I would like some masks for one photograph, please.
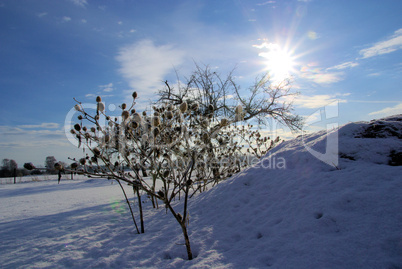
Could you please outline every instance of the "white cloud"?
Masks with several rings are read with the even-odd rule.
[[[72,2],[76,5],[78,6],[85,7],[87,4],[88,6],[88,4],[87,0],[69,0]]]
[[[151,40],[143,40],[120,49],[116,58],[121,65],[120,72],[128,81],[130,86],[138,92],[139,98],[147,99],[155,92],[160,89],[162,81],[164,81],[166,75],[183,62],[183,58],[185,55],[184,51],[175,48],[171,45],[155,45]]]
[[[333,95],[312,95],[314,96],[300,95],[294,97],[293,102],[294,105],[300,107],[309,108],[313,109],[314,108],[318,108],[326,106],[336,101],[340,102],[341,103],[347,102],[346,100],[341,98],[342,96],[346,96],[350,94],[335,94]]]
[[[71,21],[71,17],[65,16],[62,18],[62,22],[67,22]]]
[[[103,85],[99,85],[99,88],[104,92],[110,92],[114,90],[113,85],[113,83],[108,83],[110,84]]]
[[[344,79],[343,78],[344,73],[342,72],[328,72],[328,68],[327,70],[321,69],[323,68],[316,67],[316,64],[310,64],[306,66],[301,67],[300,74],[301,77],[312,81],[318,84],[329,84],[338,82]]]
[[[46,12],[41,12],[43,13],[39,13],[36,15],[40,18],[44,17],[45,16],[49,14]]]
[[[59,128],[59,124],[57,123],[43,123],[39,125],[20,125],[17,127],[22,128],[37,128],[50,129],[54,129]]]
[[[340,70],[348,68],[352,68],[357,66],[360,64],[356,62],[349,62],[351,61],[347,62],[328,68],[326,69],[329,70],[335,69]]]
[[[392,107],[388,107],[381,110],[369,113],[369,115],[389,116],[391,115],[402,114],[402,102]]]
[[[390,37],[390,38],[384,41],[378,42],[372,46],[366,49],[362,49],[359,53],[364,56],[361,58],[369,58],[375,56],[389,53],[397,50],[402,49],[402,28],[398,30]]]

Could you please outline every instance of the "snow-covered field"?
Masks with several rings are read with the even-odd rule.
[[[271,152],[271,158],[285,158],[286,169],[269,168],[258,166],[250,168],[213,188],[191,199],[189,207],[190,215],[189,232],[195,258],[188,262],[180,228],[176,221],[162,209],[153,210],[150,202],[145,203],[145,234],[137,235],[118,184],[104,179],[63,180],[58,186],[56,178],[44,181],[0,185],[0,268],[402,268],[402,166],[389,166],[391,149],[402,153],[401,116],[374,123],[351,123],[339,129],[339,165],[335,168],[315,158],[306,150],[305,145],[324,154],[327,138],[325,131],[282,143]],[[127,191],[133,199],[132,191],[127,185]],[[373,134],[378,138],[369,138]]]

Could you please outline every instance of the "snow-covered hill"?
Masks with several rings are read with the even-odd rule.
[[[300,137],[283,143],[276,147],[264,161],[190,200],[190,238],[196,259],[189,261],[185,260],[186,254],[179,225],[163,210],[153,210],[146,204],[146,233],[140,236],[135,233],[116,184],[112,185],[107,181],[63,181],[60,185],[50,181],[0,186],[0,263],[2,268],[142,268],[402,268],[402,114],[369,123],[351,123],[329,133],[324,131]],[[338,147],[327,147],[332,143],[337,143]],[[334,160],[334,154],[341,157]]]

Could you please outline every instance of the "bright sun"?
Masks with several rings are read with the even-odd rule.
[[[269,50],[267,52],[263,52],[258,55],[266,59],[266,70],[268,70],[271,76],[271,78],[275,83],[279,83],[286,79],[290,77],[291,73],[294,71],[294,67],[295,63],[291,53],[281,48],[278,44],[274,44],[270,43],[269,44],[265,43],[263,46]]]

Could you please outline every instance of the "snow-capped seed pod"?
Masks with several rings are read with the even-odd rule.
[[[133,119],[133,121],[137,122],[139,125],[142,121],[142,118],[140,114],[138,113],[134,113],[132,117]]]
[[[243,112],[243,107],[240,105],[238,105],[235,109],[235,113],[239,115]]]
[[[92,150],[95,156],[99,156],[101,152],[100,151],[97,147],[93,148]]]
[[[58,162],[54,164],[54,168],[59,171],[62,170],[63,170],[63,166],[59,163]]]
[[[74,162],[76,163],[73,163],[69,166],[73,169],[76,169],[78,167],[78,163]]]
[[[179,108],[182,113],[185,113],[187,111],[188,107],[188,106],[187,102],[184,102],[180,104]]]
[[[86,163],[86,158],[81,158],[80,160],[80,164],[83,165],[87,164]]]
[[[108,123],[109,127],[112,127],[113,125],[113,121],[109,121]]]
[[[76,104],[74,107],[76,111],[77,111],[81,112],[81,108],[80,105]]]
[[[155,111],[154,114],[154,116],[159,116],[160,115],[158,111]]]
[[[96,102],[98,102],[98,103],[102,101],[101,97],[99,96],[96,97]]]
[[[75,130],[73,129],[71,129],[70,132],[72,134],[76,134]]]
[[[91,132],[95,133],[96,132],[96,128],[95,127],[91,127]]]
[[[134,91],[132,95],[133,99],[136,99],[138,96],[136,91]]]
[[[128,111],[126,110],[125,109],[122,113],[122,116],[123,120],[127,120],[128,119],[130,115]]]
[[[171,119],[173,118],[173,112],[169,110],[165,112],[166,118],[170,120]]]
[[[103,112],[105,110],[105,106],[104,103],[100,102],[98,102],[97,105],[97,110],[101,112]]]
[[[131,109],[131,114],[137,113],[136,112],[136,110],[135,109]]]
[[[82,128],[85,133],[87,131],[87,127],[85,126]]]
[[[169,111],[172,111],[174,108],[175,107],[171,104],[170,103],[167,107],[168,112]]]
[[[157,116],[155,117],[153,117],[152,120],[152,125],[155,127],[159,126],[161,121],[160,122],[160,118]]]
[[[121,106],[122,109],[125,110],[127,106],[124,102]]]
[[[81,129],[81,127],[78,123],[74,125],[74,129],[79,132]]]
[[[222,118],[224,119],[221,119],[220,124],[222,127],[227,126],[229,123],[227,119],[226,118]]]
[[[148,115],[147,114],[146,111],[143,111],[142,114],[144,116]]]
[[[183,133],[187,132],[187,128],[184,124],[181,128],[181,130]]]

